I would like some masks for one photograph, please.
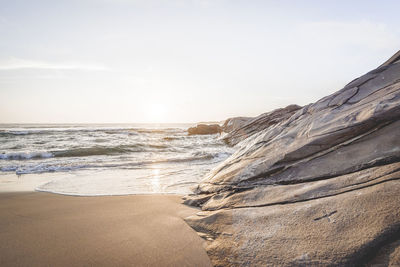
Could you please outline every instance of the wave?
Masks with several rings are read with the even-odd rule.
[[[23,160],[30,159],[45,158],[49,158],[54,156],[52,153],[48,152],[16,152],[12,153],[6,153],[0,154],[0,159],[7,160]]]
[[[53,154],[56,157],[83,157],[87,156],[106,155],[111,155],[128,153],[133,152],[139,152],[142,150],[140,149],[135,149],[134,145],[129,148],[130,147],[118,146],[116,147],[98,147],[80,148],[72,149],[61,151],[54,151]]]
[[[0,170],[5,172],[16,171],[14,172],[18,175],[27,174],[39,173],[58,172],[66,172],[81,169],[89,167],[84,165],[76,166],[68,166],[50,165],[46,165],[38,164],[40,165],[32,166],[26,166],[20,167],[22,166],[16,166],[4,167]]]
[[[8,131],[0,130],[0,136],[5,136],[5,137],[10,136],[14,136],[27,135],[31,133],[28,131]]]
[[[199,156],[181,157],[182,158],[177,157],[177,158],[164,159],[151,161],[145,162],[142,163],[144,164],[149,164],[168,163],[174,163],[189,162],[194,161],[205,160],[214,158],[214,155],[210,154],[202,156]]]
[[[135,134],[132,130],[128,129],[60,129],[56,130],[52,129],[43,129],[39,130],[35,129],[33,130],[11,130],[13,131],[5,130],[0,130],[0,136],[9,136],[30,135],[50,135],[64,133],[93,133],[102,132],[106,134]]]
[[[65,150],[57,151],[53,151],[52,154],[56,157],[80,157],[100,155],[114,155],[130,153],[137,152],[151,152],[151,149],[156,149],[157,152],[161,150],[169,147],[170,146],[159,144],[153,144],[139,144],[123,145],[113,146],[115,147],[98,146],[83,148],[77,148]]]
[[[107,134],[116,134],[135,135],[143,133],[154,134],[172,133],[176,133],[185,132],[185,129],[175,128],[152,129],[140,128],[133,128],[94,128],[90,129],[86,128],[64,128],[56,129],[52,128],[48,129],[32,129],[10,130],[0,130],[0,136],[7,136],[30,135],[47,135],[65,133],[79,133],[77,132],[86,133],[94,133],[101,132]]]
[[[177,137],[172,137],[166,136],[168,137],[163,137],[163,140],[167,141],[171,141],[176,140],[179,138]]]
[[[180,135],[170,136],[166,136],[162,138],[162,140],[167,141],[182,140],[182,141],[187,140],[189,140],[187,139],[191,137],[189,136],[187,136],[185,132],[185,135]]]
[[[166,128],[158,129],[140,128],[134,128],[133,130],[139,133],[159,133],[157,134],[164,133],[173,133],[186,132],[186,130],[179,128]]]
[[[215,153],[206,152],[200,151],[202,152],[195,152],[185,157],[179,157],[162,159],[146,161],[136,163],[136,164],[141,165],[147,165],[163,163],[180,163],[196,161],[201,161],[214,159],[221,160],[228,157],[231,153],[221,152],[213,152]]]
[[[79,148],[75,148],[71,149],[54,151],[32,152],[18,152],[4,153],[0,154],[0,159],[5,160],[18,160],[37,159],[41,158],[62,157],[82,157],[91,156],[110,155],[114,155],[130,153],[137,152],[151,152],[152,149],[159,151],[163,149],[169,148],[169,146],[161,144],[137,144],[135,145],[122,145],[111,147],[99,146]]]
[[[97,168],[104,169],[130,169],[154,167],[154,165],[160,164],[177,163],[199,162],[207,164],[220,161],[229,156],[229,153],[221,152],[214,153],[200,152],[196,152],[184,157],[175,157],[155,160],[133,161],[115,163],[115,162],[97,162],[77,161],[79,162],[70,161],[62,163],[60,162],[42,162],[35,164],[30,163],[25,165],[21,164],[3,166],[0,171],[5,172],[15,172],[17,175],[33,173],[60,172],[64,172],[82,169],[93,169]]]

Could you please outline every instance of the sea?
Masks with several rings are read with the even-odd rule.
[[[235,148],[227,146],[221,139],[220,134],[210,135],[187,135],[187,128],[193,124],[0,124],[0,191],[23,191],[27,189],[69,195],[89,196],[139,194],[186,194],[191,193],[193,189],[204,176],[233,153]]]

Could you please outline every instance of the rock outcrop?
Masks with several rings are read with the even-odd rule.
[[[234,117],[226,120],[225,121],[222,126],[223,131],[227,133],[229,133],[238,129],[242,127],[249,121],[253,119],[253,117]]]
[[[220,125],[216,124],[198,124],[198,125],[194,127],[190,127],[188,130],[188,134],[191,135],[204,135],[220,133],[222,132],[222,129]]]
[[[201,211],[196,216],[185,219],[207,242],[207,252],[215,266],[346,266],[383,264],[383,266],[400,266],[400,56],[400,52],[376,69],[356,79],[337,92],[314,103],[297,110],[294,114],[281,117],[272,123],[265,121],[265,125],[256,127],[239,139],[243,139],[234,154],[209,174],[197,187],[194,194],[186,197],[185,203],[201,207]]]
[[[298,110],[302,107],[295,105],[290,105],[286,107],[274,110],[270,112],[264,113],[254,118],[239,117],[226,120],[223,127],[224,131],[228,133],[222,138],[226,143],[230,145],[234,145],[260,131],[289,118]]]

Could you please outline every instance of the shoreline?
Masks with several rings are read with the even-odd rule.
[[[133,173],[129,170],[80,170],[78,171],[42,173],[34,173],[19,175],[12,173],[0,173],[0,193],[15,192],[29,192],[33,191],[50,193],[68,196],[114,196],[137,195],[179,195],[183,196],[191,193],[191,191],[183,186],[177,189],[177,187],[169,186],[170,190],[160,190],[159,180],[159,176],[151,177],[146,181],[146,184],[141,181],[142,177],[131,177]],[[128,183],[125,181],[132,181]]]
[[[117,265],[152,266],[160,264],[164,266],[212,266],[204,248],[204,241],[182,218],[196,214],[199,210],[182,204],[181,196],[160,194],[141,195],[105,196],[74,196],[34,191],[23,192],[0,192],[0,237],[2,241],[0,245],[0,265],[5,266],[85,266],[89,265],[104,266]]]

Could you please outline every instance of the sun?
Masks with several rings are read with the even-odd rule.
[[[168,119],[167,115],[168,111],[166,106],[158,103],[152,103],[154,104],[150,104],[146,109],[147,116],[147,121],[151,123],[163,123],[167,121]]]

